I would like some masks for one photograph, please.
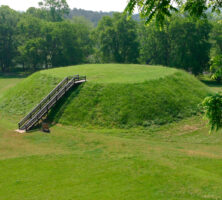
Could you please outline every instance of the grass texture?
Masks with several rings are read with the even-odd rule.
[[[15,200],[36,200],[40,199],[55,200],[66,200],[70,199],[81,200],[88,200],[92,199],[105,200],[109,199],[128,200],[164,200],[168,199],[189,200],[222,200],[222,186],[222,131],[209,135],[206,125],[201,116],[195,116],[165,125],[142,128],[121,129],[95,128],[80,128],[58,124],[51,127],[51,134],[46,134],[36,130],[30,133],[20,134],[13,131],[17,128],[17,115],[3,115],[0,111],[0,199]],[[37,74],[24,80],[26,83],[35,76],[40,76]],[[9,95],[13,90],[12,88],[4,91]],[[7,80],[4,86],[11,83],[12,78]],[[50,88],[54,78],[48,84]]]
[[[193,76],[183,71],[159,66],[131,65],[109,64],[105,65],[83,65],[59,68],[37,72],[6,92],[0,100],[0,111],[23,116],[54,88],[56,84],[68,75],[80,74],[88,76],[88,82],[74,89],[58,103],[58,104],[50,113],[49,118],[51,121],[68,125],[112,127],[124,128],[142,126],[149,126],[155,124],[159,125],[179,120],[190,116],[199,112],[198,104],[202,101],[202,99],[210,93],[210,90]]]

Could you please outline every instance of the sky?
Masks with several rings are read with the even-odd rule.
[[[122,12],[124,9],[128,1],[129,0],[67,0],[67,2],[72,10],[72,8],[79,8],[87,10],[100,11],[117,11]],[[41,0],[0,0],[0,6],[3,5],[7,5],[16,10],[23,11],[27,10],[30,7],[38,7],[38,2]]]

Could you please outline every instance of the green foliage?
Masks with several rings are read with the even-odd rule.
[[[19,14],[15,11],[11,9],[7,6],[1,6],[0,9],[0,67],[3,72],[13,65],[13,60],[16,55],[17,51],[16,50],[17,46],[16,35],[16,28],[19,18]]]
[[[194,20],[181,13],[177,15],[173,12],[170,13],[172,20],[164,23],[162,29],[157,28],[154,23],[150,23],[148,27],[144,27],[136,21],[131,19],[129,21],[124,14],[118,13],[112,13],[102,19],[96,29],[86,20],[80,17],[75,17],[71,20],[63,17],[68,10],[68,6],[65,0],[45,0],[41,3],[41,8],[30,8],[25,12],[21,13],[15,11],[3,5],[0,10],[0,50],[0,63],[1,71],[14,70],[33,70],[84,63],[142,63],[157,64],[184,69],[196,75],[208,69],[209,65],[209,55],[213,58],[221,54],[222,50],[221,41],[221,25],[220,18],[212,17],[213,29],[209,40],[210,24],[205,20]],[[169,8],[167,2],[161,1],[158,5],[165,9]],[[153,5],[149,8],[155,8],[159,1],[153,1]],[[210,55],[210,42],[213,48]],[[190,0],[190,6],[194,4]],[[202,9],[204,7],[200,7],[197,11]],[[141,5],[145,1],[140,1]],[[195,4],[195,9],[199,6]]]
[[[140,51],[140,57],[139,59],[141,63],[152,64],[156,64],[165,65],[165,66],[169,65],[169,58],[170,40],[168,31],[165,29],[161,30],[156,27],[154,23],[149,24],[149,26],[145,26],[142,22],[139,27],[139,31]]]
[[[93,48],[94,42],[92,39],[91,35],[93,28],[93,24],[88,20],[84,17],[73,17],[71,21],[75,26],[76,27],[76,31],[75,29],[78,38],[79,44],[79,49],[80,49],[82,53],[82,60],[79,62],[85,63],[89,61],[89,56],[93,54]]]
[[[83,38],[80,36],[81,32],[76,25],[71,23],[72,22],[62,22],[60,23],[54,23],[53,25],[53,29],[51,35],[52,42],[53,46],[52,45],[53,50],[52,59],[52,66],[65,66],[73,64],[77,64],[83,62],[84,59],[87,54],[85,56],[84,53],[86,53],[83,48],[87,48],[81,45],[86,41],[82,41]]]
[[[216,56],[212,59],[211,64],[210,71],[213,73],[212,78],[212,79],[218,81],[216,82],[221,82],[222,76],[222,55],[217,55],[219,56]]]
[[[136,28],[136,24],[134,20],[127,20],[126,16],[122,14],[118,13],[116,13],[111,17],[107,16],[102,18],[97,28],[94,39],[97,41],[97,45],[100,50],[102,58],[102,62],[108,63],[112,62],[123,63],[137,63],[137,59],[139,55],[139,44],[137,40]]]
[[[202,103],[202,105],[204,109],[206,118],[209,120],[209,123],[211,127],[211,131],[215,130],[218,131],[221,127],[222,129],[222,94],[216,93],[218,94],[216,94],[212,96],[206,97]]]
[[[32,16],[26,15],[20,21],[18,25],[18,29],[20,33],[20,44],[18,48],[19,55],[17,58],[17,62],[22,64],[28,67],[37,68],[37,67],[41,68],[44,66],[45,68],[57,66],[62,66],[81,63],[86,62],[87,58],[92,51],[92,44],[90,36],[90,27],[85,23],[81,23],[73,21],[53,22],[48,22],[44,21]]]
[[[28,40],[22,45],[18,47],[18,50],[20,54],[20,56],[19,58],[22,63],[26,63],[26,66],[29,66],[34,68],[35,69],[39,67],[40,68],[43,64],[43,56],[44,42],[42,38],[35,38]]]
[[[181,8],[183,12],[187,12],[193,17],[197,17],[199,18],[203,16],[205,17],[205,12],[208,8],[212,8],[212,12],[217,11],[215,12],[220,12],[222,5],[221,1],[209,0],[210,1],[204,0],[184,0],[186,1],[180,0],[164,0],[160,1],[152,0],[129,0],[129,1],[124,11],[130,15],[132,15],[132,14],[137,7],[139,11],[141,16],[141,17],[145,18],[147,25],[153,19],[155,19],[158,25],[159,25],[163,26],[165,19],[172,16],[172,13],[177,12],[178,12]]]
[[[210,24],[204,20],[194,21],[190,19],[183,17],[179,15],[175,15],[172,21],[166,23],[165,28],[161,30],[152,23],[145,27],[141,25],[139,30],[141,51],[140,52],[140,61],[143,63],[156,64],[160,64],[179,68],[184,69],[196,75],[208,69],[209,56],[210,50],[209,35],[211,28]]]
[[[50,14],[48,10],[39,8],[31,7],[29,8],[28,8],[25,14],[39,19],[44,20],[50,21]]]
[[[196,75],[201,73],[209,68],[209,58],[210,50],[209,35],[211,28],[210,24],[205,20],[201,20],[195,21],[178,17],[172,21],[169,26],[170,49],[169,64],[171,66],[175,66],[186,70],[191,72]]]
[[[220,54],[222,54],[222,20],[218,20],[218,21],[213,22],[213,28],[211,32],[211,39],[213,44],[214,56]]]

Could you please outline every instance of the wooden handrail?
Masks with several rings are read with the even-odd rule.
[[[61,81],[46,97],[39,103],[36,107],[19,122],[19,127],[23,125],[24,125],[25,122],[32,117],[40,108],[41,110],[42,104],[43,106],[45,102],[46,103],[47,100],[51,97],[54,92],[64,84],[68,82],[68,77],[67,77]]]
[[[41,102],[25,117],[18,123],[19,129],[23,129],[27,130],[29,129],[37,122],[43,117],[45,113],[47,113],[50,108],[70,89],[73,85],[87,81],[86,80],[86,76],[82,76],[76,75],[72,77],[67,77],[60,82]]]

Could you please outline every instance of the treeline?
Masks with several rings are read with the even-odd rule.
[[[83,17],[78,17],[68,18],[69,14],[67,4],[61,5],[57,5],[47,4],[47,1],[43,1],[40,8],[30,8],[25,12],[21,13],[11,9],[7,6],[0,6],[0,67],[2,72],[19,69],[22,70],[33,70],[86,63],[136,63],[157,64],[184,69],[194,74],[198,74],[208,70],[210,66],[215,73],[218,68],[218,63],[222,62],[222,29],[221,18],[215,16],[211,17],[210,21],[206,19],[195,20],[181,14],[177,14],[161,28],[157,27],[154,22],[146,26],[141,22],[131,19],[120,13],[115,13],[111,16],[103,16],[96,27],[90,22]]]

